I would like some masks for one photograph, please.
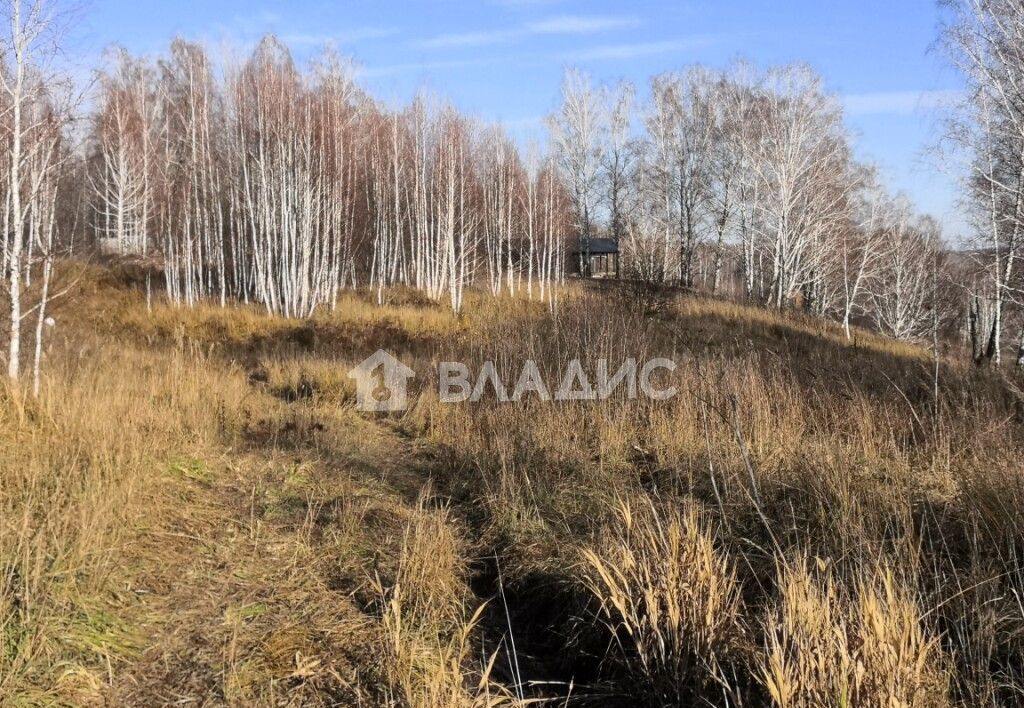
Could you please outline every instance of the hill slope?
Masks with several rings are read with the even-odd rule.
[[[860,332],[852,341],[821,322],[709,300],[679,297],[643,302],[614,290],[567,289],[555,313],[522,299],[469,299],[462,320],[405,292],[381,308],[354,294],[308,324],[272,318],[249,308],[146,309],[145,298],[110,271],[89,270],[75,299],[58,306],[41,400],[4,390],[0,506],[0,693],[22,703],[137,705],[487,705],[545,696],[587,704],[783,704],[921,705],[1014,703],[1024,689],[1024,613],[1014,598],[1024,587],[1018,561],[1021,433],[1017,401],[993,375],[942,363],[938,379],[928,352]],[[454,405],[437,400],[437,363],[460,360],[475,374],[487,360],[510,390],[529,359],[553,389],[573,358],[593,377],[602,358],[614,369],[625,359],[672,358],[677,396],[664,402],[615,394],[603,401],[501,401],[490,391],[479,402]],[[393,351],[417,372],[407,413],[377,417],[355,411],[349,368],[379,347]]]

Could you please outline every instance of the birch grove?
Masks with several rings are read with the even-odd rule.
[[[37,333],[32,367],[37,371],[54,263],[81,229],[101,255],[142,259],[174,305],[249,303],[284,317],[306,318],[336,307],[346,289],[366,289],[382,304],[396,288],[411,288],[459,313],[471,288],[492,296],[522,296],[555,306],[560,286],[570,274],[589,276],[594,240],[617,249],[622,278],[752,301],[772,308],[795,308],[837,321],[848,338],[859,324],[902,339],[922,339],[940,320],[969,342],[975,360],[997,364],[1011,337],[1024,366],[1024,307],[1020,264],[1024,216],[1024,14],[1010,0],[955,0],[947,42],[972,88],[953,134],[971,158],[967,189],[977,242],[949,258],[937,224],[918,215],[903,196],[886,193],[872,167],[855,160],[840,101],[807,66],[791,65],[760,70],[742,63],[725,70],[690,67],[653,76],[645,88],[624,81],[604,86],[580,70],[568,69],[544,139],[523,144],[499,126],[469,117],[444,101],[421,93],[405,106],[384,105],[361,89],[354,64],[330,49],[300,64],[281,41],[268,35],[244,58],[213,57],[205,46],[178,38],[158,57],[137,57],[120,48],[106,53],[78,146],[70,147],[71,121],[60,79],[45,69],[52,8],[42,0],[7,2],[0,122],[4,224],[3,268],[9,378],[20,376],[26,317]],[[84,218],[71,223],[72,204],[84,204]]]
[[[848,334],[854,317],[867,318],[870,305],[867,287],[874,279],[888,232],[876,222],[889,196],[869,178],[872,170],[853,161],[838,101],[824,90],[820,79],[805,67],[793,66],[759,72],[743,64],[723,73],[700,68],[653,77],[648,103],[639,110],[644,131],[630,142],[631,156],[608,162],[609,233],[616,219],[624,219],[620,239],[630,277],[717,292],[721,290],[780,308],[798,306],[815,314],[839,318]],[[563,116],[579,110],[570,107],[581,103],[575,91],[567,93]],[[624,186],[615,166],[624,162],[632,166]],[[608,154],[619,153],[621,145],[609,137]],[[580,145],[572,145],[576,155],[587,154]],[[566,160],[567,164],[582,164],[580,159]],[[577,78],[572,86],[587,85]]]
[[[114,72],[101,81],[101,101],[93,122],[91,152],[94,232],[109,252],[160,255],[168,298],[186,306],[206,299],[260,303],[270,313],[308,318],[320,307],[334,307],[344,288],[370,286],[382,301],[390,287],[413,287],[459,311],[465,286],[485,277],[493,294],[518,291],[525,279],[528,291],[549,302],[562,275],[569,225],[560,184],[552,181],[550,154],[537,157],[528,172],[517,147],[497,126],[485,126],[422,96],[405,109],[388,109],[369,98],[356,86],[353,66],[330,50],[315,59],[309,72],[299,71],[286,46],[269,36],[240,64],[228,62],[219,73],[204,47],[177,39],[156,66],[120,53]]]
[[[605,88],[577,69],[566,71],[561,100],[548,122],[550,145],[522,148],[497,125],[483,125],[435,98],[420,94],[406,107],[386,108],[359,90],[351,64],[329,51],[301,72],[283,43],[267,36],[247,59],[218,71],[203,47],[178,40],[154,67],[122,54],[104,83],[92,139],[95,232],[121,253],[160,254],[169,299],[187,305],[206,299],[260,303],[268,312],[301,318],[334,306],[345,287],[368,287],[382,303],[393,287],[411,287],[459,312],[466,286],[477,285],[492,295],[521,293],[551,303],[567,271],[589,275],[590,247],[595,238],[608,238],[621,249],[623,276],[753,299],[778,308],[795,306],[840,320],[848,334],[853,321],[879,324],[868,287],[883,256],[879,239],[892,232],[863,219],[885,195],[871,193],[864,168],[853,160],[839,105],[809,68],[792,66],[760,72],[742,64],[724,73],[698,68],[655,76],[645,103],[627,81]]]

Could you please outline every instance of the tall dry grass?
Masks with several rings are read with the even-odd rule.
[[[161,356],[131,348],[98,345],[90,351],[67,352],[51,366],[40,399],[28,399],[23,391],[4,387],[0,394],[0,616],[0,695],[21,696],[29,702],[59,695],[93,694],[113,668],[140,650],[139,636],[103,599],[118,585],[126,550],[150,510],[145,507],[176,460],[195,458],[231,427],[246,394],[244,377],[223,379],[220,367],[214,369],[201,354],[179,350]]]
[[[417,507],[406,527],[396,575],[391,585],[375,578],[375,588],[380,600],[385,649],[386,674],[400,693],[393,698],[399,703],[417,708],[489,708],[494,706],[519,704],[514,694],[490,678],[497,653],[481,654],[474,642],[474,634],[484,608],[483,604],[471,609],[466,550],[447,508],[431,509],[426,507],[430,496],[428,487],[421,494]]]
[[[602,639],[580,647],[578,615],[604,626],[617,657],[596,670],[627,694],[660,706],[672,690],[714,704],[767,701],[783,705],[972,705],[1015,704],[1024,694],[1019,668],[1024,614],[1007,599],[1024,593],[1016,560],[1022,536],[1012,500],[1021,498],[1019,405],[1011,385],[943,359],[937,387],[928,351],[861,332],[851,341],[825,323],[715,301],[679,299],[648,314],[630,303],[584,292],[553,314],[527,312],[475,326],[465,340],[442,349],[434,358],[467,361],[471,370],[493,359],[504,380],[514,382],[522,361],[533,359],[550,382],[574,358],[593,374],[598,358],[670,356],[679,364],[671,380],[680,393],[668,403],[614,397],[606,401],[505,404],[488,397],[476,404],[444,406],[427,389],[409,418],[445,452],[446,486],[478,516],[482,538],[500,551],[514,582],[533,583],[539,576],[585,590],[583,599],[564,610],[565,650],[578,652],[568,671],[593,675],[592,656]],[[697,627],[715,627],[720,610],[737,638],[711,649]],[[802,575],[776,559],[809,555],[824,560],[830,573]],[[639,524],[621,509],[644,509],[653,493],[663,515]],[[684,556],[688,566],[714,568],[702,577],[722,579],[706,585],[676,568]],[[676,548],[666,539],[694,527],[706,531]],[[700,547],[713,548],[717,565],[698,562]],[[696,503],[708,518],[699,524],[686,521]],[[677,610],[709,611],[700,623]],[[586,596],[598,597],[599,612],[587,608]],[[713,668],[727,654],[730,673]]]
[[[588,288],[567,289],[555,310],[518,298],[468,300],[463,318],[399,293],[382,309],[357,292],[307,325],[268,317],[250,308],[179,310],[96,285],[80,316],[103,337],[74,339],[49,355],[47,388],[38,403],[5,388],[0,413],[0,693],[29,701],[87,702],[142,652],[139,627],[118,612],[132,603],[125,589],[139,551],[130,544],[156,514],[177,514],[185,500],[160,497],[167,476],[205,477],[210,455],[287,457],[295,471],[265,484],[238,464],[239,490],[265,500],[266,515],[247,526],[257,545],[262,523],[298,531],[274,542],[299,544],[286,576],[301,597],[355,602],[363,591],[329,575],[378,578],[365,609],[375,650],[349,681],[381,682],[356,694],[399,705],[493,705],[537,697],[623,704],[993,706],[1024,702],[1024,585],[1020,549],[1024,548],[1021,407],[1012,382],[943,359],[937,390],[928,351],[860,332],[852,339],[816,320],[708,300],[670,296],[656,306]],[[491,394],[478,404],[440,404],[432,374],[438,361],[494,362],[510,388],[527,358],[554,384],[572,358],[593,374],[597,361],[673,357],[678,396],[664,403],[618,396],[602,401],[500,403]],[[316,695],[315,677],[328,675],[275,628],[296,625],[291,617],[253,619],[240,610],[230,614],[240,633],[265,631],[272,661],[237,661],[235,701],[275,702],[281,682],[306,682],[304,698]],[[354,413],[347,367],[380,346],[400,354],[417,369],[413,408],[403,416],[369,420]],[[349,474],[350,487],[289,482],[314,470],[326,480]],[[495,637],[516,634],[519,677],[507,681],[510,648]],[[484,558],[497,558],[503,574],[496,582]],[[416,500],[416,492],[430,477],[434,493]],[[283,676],[246,675],[264,664]],[[298,612],[283,601],[273,611]]]
[[[619,500],[617,523],[606,530],[597,545],[583,549],[581,579],[596,601],[618,648],[617,659],[623,662],[651,703],[682,704],[719,686],[728,689],[730,677],[724,667],[741,643],[741,598],[735,571],[727,557],[718,549],[705,513],[692,502],[660,512],[650,499],[634,502]]]
[[[824,705],[932,707],[950,705],[947,665],[936,637],[927,637],[921,625],[921,610],[910,586],[897,580],[891,568],[880,569],[870,578],[861,578],[853,589],[838,582],[821,559],[817,572],[810,571],[807,560],[781,567],[778,605],[765,620],[766,647],[762,665],[762,679],[774,703],[783,708],[807,708]]]

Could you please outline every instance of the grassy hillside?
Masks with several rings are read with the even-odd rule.
[[[819,321],[682,295],[654,299],[612,289],[567,288],[556,313],[522,299],[469,298],[462,319],[409,293],[393,292],[384,308],[355,293],[308,323],[271,318],[256,309],[153,305],[118,272],[89,269],[74,296],[56,307],[41,399],[0,390],[0,696],[14,705],[499,705],[549,698],[557,705],[1015,705],[1024,698],[1024,578],[1019,555],[1024,540],[1021,409],[1014,382],[943,359],[937,371],[929,352],[860,332],[851,340]],[[597,361],[673,357],[679,396],[664,402],[614,396],[605,401],[440,403],[435,372],[439,361],[494,362],[508,383],[529,358],[551,379],[574,357],[593,372]],[[388,348],[417,370],[409,412],[375,417],[355,411],[349,368],[377,348]]]

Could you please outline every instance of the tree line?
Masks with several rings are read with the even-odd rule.
[[[634,107],[635,88],[629,84],[594,88],[585,75],[571,71],[564,82],[562,106],[552,121],[554,140],[572,203],[576,229],[585,240],[598,232],[610,234],[621,246],[631,278],[719,292],[778,307],[796,307],[841,321],[849,334],[851,322],[859,317],[894,337],[910,340],[927,332],[932,316],[931,271],[937,266],[942,248],[937,223],[916,214],[906,198],[886,193],[873,169],[854,160],[839,100],[825,91],[821,79],[806,66],[787,66],[762,72],[742,63],[724,73],[698,67],[653,77],[647,103]]]
[[[543,144],[520,145],[502,128],[466,116],[445,102],[420,95],[405,107],[388,107],[360,88],[353,63],[328,49],[301,68],[281,42],[269,35],[242,61],[215,61],[204,46],[177,38],[160,57],[138,57],[120,49],[109,51],[87,101],[78,100],[70,80],[56,71],[57,6],[44,0],[6,0],[0,83],[0,187],[3,199],[3,273],[9,312],[8,376],[20,376],[23,331],[33,322],[36,373],[55,258],[78,249],[137,256],[157,265],[169,300],[187,306],[201,301],[258,303],[272,313],[301,318],[335,305],[344,288],[371,288],[382,302],[389,287],[407,285],[460,311],[465,287],[524,295],[553,304],[567,273],[585,269],[593,238],[612,238],[621,249],[624,278],[653,285],[676,285],[784,308],[797,308],[841,323],[849,337],[853,324],[867,325],[898,339],[937,338],[940,329],[965,338],[976,360],[1000,362],[1007,327],[1018,324],[1018,352],[1024,352],[1018,260],[1024,191],[1024,13],[1012,0],[950,0],[945,44],[969,86],[948,136],[972,166],[963,192],[976,241],[955,250],[943,244],[939,224],[884,188],[874,168],[855,159],[840,102],[809,67],[797,65],[761,70],[743,62],[721,72],[698,66],[652,77],[642,101],[634,84],[595,85],[584,72],[568,70]]]
[[[422,96],[400,110],[388,109],[358,89],[351,64],[331,51],[323,52],[303,73],[278,39],[266,37],[243,63],[216,68],[203,46],[176,39],[167,56],[153,62],[118,52],[112,67],[100,75],[99,104],[92,118],[86,157],[95,239],[107,249],[124,254],[156,254],[161,259],[169,298],[188,305],[205,299],[255,301],[284,316],[307,317],[320,307],[333,306],[341,289],[363,285],[378,291],[398,284],[416,288],[460,310],[464,286],[483,280],[494,293],[520,290],[546,301],[563,271],[563,245],[568,231],[566,199],[551,159],[534,153],[525,158],[502,130],[462,116],[452,107]]]
[[[335,301],[342,287],[408,285],[460,309],[463,287],[477,283],[495,294],[521,291],[547,299],[575,257],[585,258],[592,238],[611,237],[622,248],[625,276],[638,280],[719,290],[740,275],[739,295],[779,307],[797,305],[820,315],[838,315],[845,325],[866,312],[881,330],[902,338],[918,337],[931,320],[923,270],[940,246],[936,224],[916,217],[907,202],[886,195],[869,168],[854,162],[839,103],[806,66],[758,72],[744,66],[723,74],[699,68],[653,77],[648,104],[636,107],[634,86],[595,87],[582,72],[566,73],[560,105],[550,119],[548,149],[519,147],[501,128],[464,117],[453,108],[420,96],[400,110],[386,108],[358,89],[352,65],[328,51],[301,73],[283,45],[268,36],[241,65],[224,67],[221,79],[203,47],[177,39],[166,56],[152,63],[120,51],[102,79],[87,152],[92,219],[97,241],[120,253],[156,253],[162,258],[168,294],[176,302],[237,299],[261,303],[274,313],[301,317]]]

